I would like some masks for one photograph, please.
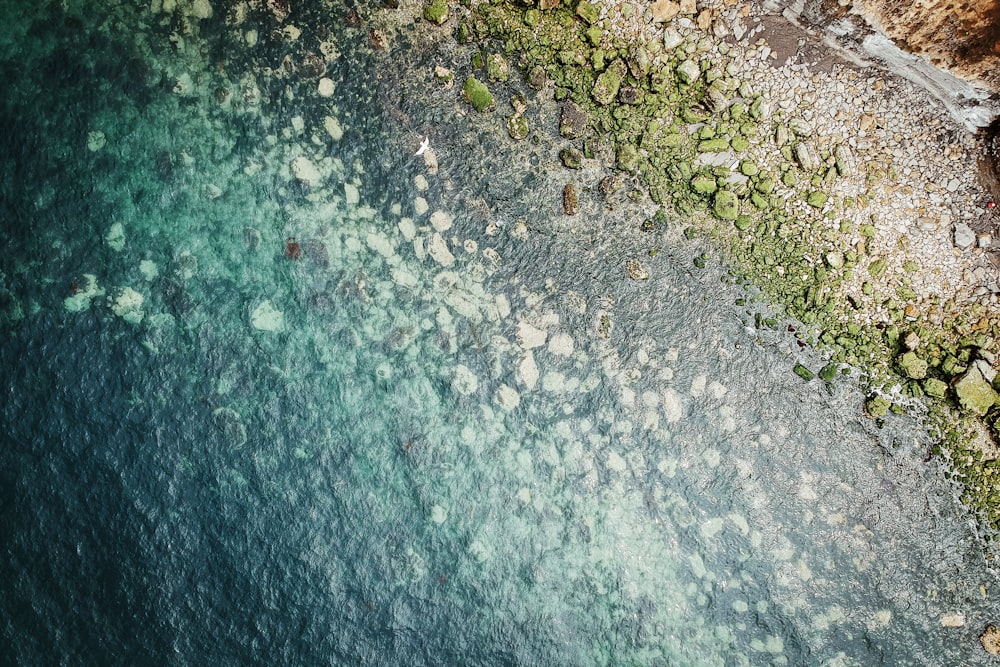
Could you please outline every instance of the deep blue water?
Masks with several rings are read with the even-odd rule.
[[[716,265],[698,272],[690,261],[706,248],[673,232],[657,240],[665,251],[649,259],[632,209],[607,210],[586,195],[578,220],[561,216],[554,135],[515,147],[498,122],[474,116],[429,74],[434,63],[467,70],[467,54],[436,48],[417,32],[383,26],[398,10],[359,6],[362,27],[349,26],[346,6],[298,3],[281,24],[263,6],[237,22],[237,4],[203,20],[140,5],[0,2],[6,35],[0,42],[0,153],[7,167],[0,171],[0,364],[3,380],[0,496],[2,661],[11,664],[927,665],[990,664],[975,638],[994,612],[995,579],[941,469],[923,462],[928,440],[913,420],[893,417],[882,430],[861,415],[862,391],[848,375],[829,387],[792,376],[794,362],[821,363],[784,332],[756,331]],[[654,275],[646,284],[628,281],[621,267],[639,255]],[[382,25],[392,39],[389,54],[369,47],[367,27]],[[437,172],[412,153],[428,135],[441,165]],[[306,158],[321,178],[305,185],[292,169]],[[531,99],[540,120],[557,118],[551,99]],[[332,97],[317,94],[320,70],[335,83]],[[964,613],[964,627],[943,628],[941,617]],[[324,60],[322,42],[334,44],[340,56]]]

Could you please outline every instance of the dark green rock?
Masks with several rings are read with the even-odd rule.
[[[815,378],[815,374],[805,366],[801,364],[796,364],[793,369],[794,373],[803,379],[803,380],[810,381]]]

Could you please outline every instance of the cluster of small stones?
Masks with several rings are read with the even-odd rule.
[[[828,350],[832,362],[818,372],[825,381],[854,366],[863,369],[874,392],[865,409],[874,417],[930,406],[946,454],[966,487],[966,501],[1000,529],[1000,485],[991,438],[1000,427],[994,382],[1000,323],[994,313],[1000,291],[990,249],[996,244],[995,227],[975,182],[976,140],[934,108],[926,93],[881,72],[832,61],[820,69],[807,62],[780,61],[766,41],[765,24],[755,4],[684,1],[593,3],[584,0],[572,3],[480,4],[455,26],[458,41],[478,46],[470,66],[492,85],[506,80],[508,61],[519,65],[529,86],[564,103],[560,131],[567,144],[558,157],[567,169],[577,170],[584,159],[598,158],[611,172],[600,184],[573,181],[564,194],[567,214],[577,213],[572,201],[582,190],[597,189],[610,200],[623,195],[655,212],[642,227],[653,232],[675,225],[689,235],[712,235],[724,251],[735,278],[752,285],[803,325],[797,332],[804,342]],[[525,100],[519,99],[512,119],[523,119]],[[760,326],[777,326],[777,319],[756,316]],[[815,373],[803,366],[800,376],[810,380]]]

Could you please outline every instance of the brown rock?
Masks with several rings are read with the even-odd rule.
[[[983,632],[979,638],[984,649],[989,653],[993,655],[1000,655],[1000,628],[993,625],[987,625]]]
[[[697,22],[698,26],[701,30],[708,30],[711,24],[712,18],[712,10],[707,8],[702,10],[699,14],[697,18]]]
[[[671,20],[680,12],[681,8],[679,4],[670,0],[658,0],[650,5],[650,9],[652,13],[654,22],[665,22]]]
[[[548,10],[553,9],[560,4],[561,0],[539,0],[539,9],[544,10]]]
[[[571,182],[564,187],[562,200],[563,204],[563,208],[566,215],[576,215],[579,211],[579,207],[578,196],[575,187]]]
[[[680,13],[688,15],[694,14],[697,12],[695,0],[680,0]]]

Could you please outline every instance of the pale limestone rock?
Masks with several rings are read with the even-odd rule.
[[[520,402],[520,395],[515,389],[505,384],[499,386],[494,396],[495,403],[505,411],[510,412],[517,408]]]
[[[317,87],[317,91],[320,97],[328,98],[333,96],[335,91],[335,85],[332,79],[324,77],[319,80]]]
[[[438,210],[431,214],[430,219],[431,224],[434,229],[439,232],[444,232],[451,228],[453,223],[452,217],[446,212]]]
[[[435,233],[431,238],[427,247],[427,252],[433,260],[442,266],[447,267],[455,263],[455,258],[448,247],[447,241],[442,237],[440,233]]]
[[[251,314],[251,323],[254,328],[261,331],[275,332],[280,331],[284,328],[284,316],[282,312],[274,307],[269,300],[265,300],[256,307]]]
[[[332,116],[327,116],[324,121],[324,127],[328,134],[333,140],[338,141],[343,137],[343,129],[338,119]]]
[[[295,178],[312,187],[319,187],[322,183],[322,178],[319,171],[309,159],[303,156],[299,156],[293,160],[291,167]]]
[[[517,382],[529,390],[534,389],[538,382],[539,378],[539,370],[534,359],[533,354],[529,351],[524,354],[518,359],[516,376]]]
[[[459,365],[454,368],[453,373],[451,386],[453,391],[462,395],[467,396],[475,393],[478,388],[478,378],[466,365]]]
[[[668,21],[674,18],[681,10],[681,6],[677,3],[670,0],[658,0],[650,4],[650,9],[653,21],[658,23]]]
[[[549,341],[548,348],[549,352],[561,356],[572,356],[574,349],[574,342],[572,337],[568,334],[562,332],[553,335]]]
[[[535,327],[528,322],[522,321],[517,324],[516,331],[516,336],[518,344],[522,349],[529,350],[544,345],[548,334],[544,331]]]

